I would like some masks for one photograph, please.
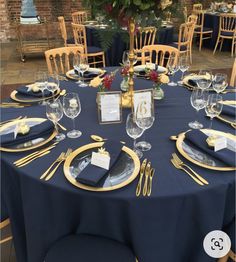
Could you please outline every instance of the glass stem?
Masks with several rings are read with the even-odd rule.
[[[59,134],[59,131],[58,126],[56,121],[53,122],[56,130],[57,134]]]
[[[43,102],[45,100],[44,91],[46,89],[41,89],[42,95]]]
[[[212,117],[211,119],[209,129],[211,130],[212,129],[213,119]]]
[[[74,131],[75,129],[75,118],[72,118],[73,128]]]
[[[136,137],[133,141],[133,149],[137,148],[136,147]]]
[[[81,81],[83,85],[84,83],[84,76],[83,78],[84,72],[81,71],[81,79],[82,77]]]
[[[196,110],[196,122],[198,122],[198,116],[199,110]]]
[[[184,70],[182,73],[181,81],[183,81],[184,75]]]

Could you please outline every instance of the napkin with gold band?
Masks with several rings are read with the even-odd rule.
[[[39,137],[42,137],[48,134],[52,133],[52,132],[54,128],[54,124],[50,121],[44,121],[44,122],[29,128],[29,132],[26,132],[24,135],[24,132],[19,132],[22,130],[20,130],[15,139],[15,135],[14,132],[7,134],[1,135],[0,138],[1,142],[1,146],[6,147],[11,146],[29,141]]]
[[[26,96],[37,97],[39,98],[42,97],[42,93],[38,87],[38,84],[36,83],[33,84],[25,86],[23,86],[17,89],[17,92],[22,95]],[[44,97],[47,97],[51,96],[52,93],[47,90],[44,90]]]
[[[89,78],[90,79],[98,76],[99,74],[100,76],[100,72],[97,72],[93,71],[95,72],[91,71],[85,71],[83,75],[83,78],[86,78],[84,79]],[[75,69],[74,70],[75,74],[79,75],[78,71]]]
[[[76,180],[81,183],[92,186],[100,186],[105,180],[109,173],[109,170],[104,169],[100,167],[93,165],[90,162],[86,168],[85,168],[77,175]],[[120,142],[116,141],[108,140],[110,141],[106,141],[103,147],[109,154],[110,158],[110,166],[109,168],[111,169],[119,158],[120,155],[122,150],[123,145]]]
[[[219,151],[215,152],[214,149],[215,148],[210,148],[207,143],[206,140],[208,136],[203,133],[199,130],[193,130],[191,131],[186,133],[185,136],[185,141],[188,142],[197,149],[198,149],[204,153],[205,153],[220,161],[226,165],[231,167],[235,167],[235,159],[236,155],[235,152],[232,151],[228,149],[223,149]]]

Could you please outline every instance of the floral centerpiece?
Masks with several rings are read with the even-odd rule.
[[[121,90],[123,91],[127,91],[129,86],[128,87],[129,73],[130,66],[128,65],[120,64],[121,66],[120,74],[122,75],[123,79],[120,85]]]

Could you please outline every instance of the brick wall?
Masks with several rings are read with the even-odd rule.
[[[10,26],[9,17],[8,13],[6,0],[0,0],[0,42],[3,42],[9,39],[9,30]]]

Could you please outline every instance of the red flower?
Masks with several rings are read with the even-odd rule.
[[[152,69],[149,73],[150,80],[155,81],[153,82],[158,82],[159,80],[159,76],[157,71],[153,70]]]
[[[104,8],[105,10],[108,14],[112,14],[111,13],[113,10],[112,4],[107,4],[107,6],[106,4]]]
[[[129,74],[129,66],[123,66],[121,70],[121,75],[124,76],[128,76]]]
[[[110,90],[112,83],[114,79],[114,76],[112,75],[106,75],[103,80],[103,83],[104,87],[108,89],[109,90]]]

